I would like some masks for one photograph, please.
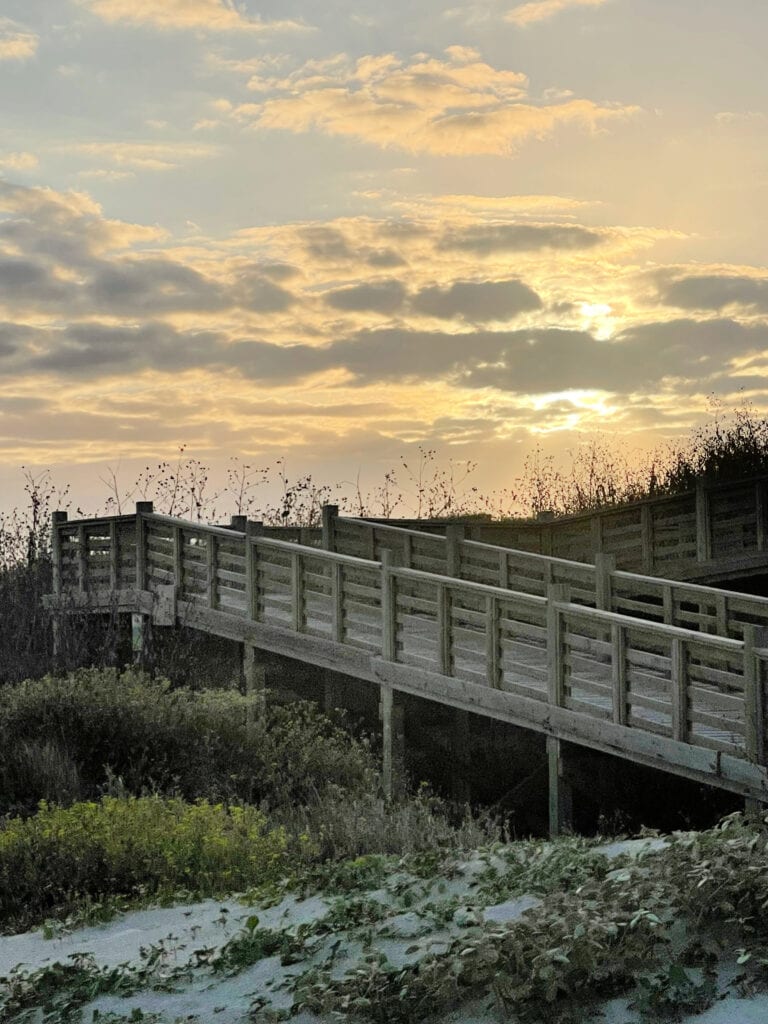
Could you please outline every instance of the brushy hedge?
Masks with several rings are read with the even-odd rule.
[[[286,838],[283,829],[269,829],[266,816],[254,807],[217,805],[201,800],[191,804],[175,798],[129,796],[75,804],[68,808],[53,807],[43,802],[34,817],[9,819],[0,830],[0,905],[3,909],[2,928],[22,925],[54,913],[64,913],[85,899],[102,899],[114,895],[129,896],[150,895],[182,888],[203,896],[241,890],[275,880],[285,869]]]
[[[0,814],[33,812],[41,798],[63,803],[98,797],[110,783],[136,795],[149,791],[178,795],[186,799],[239,800],[271,807],[302,803],[316,797],[330,785],[355,793],[371,791],[376,761],[367,745],[324,716],[310,702],[270,707],[260,717],[255,699],[233,692],[172,689],[166,680],[153,680],[135,671],[80,670],[64,678],[48,677],[0,689]]]

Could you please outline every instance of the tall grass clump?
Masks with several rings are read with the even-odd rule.
[[[82,802],[65,809],[42,803],[35,817],[9,819],[0,831],[0,904],[3,908],[3,927],[18,927],[52,914],[66,914],[85,899],[102,900],[111,896],[154,895],[186,888],[200,897],[241,890],[276,880],[285,869],[285,835],[281,829],[270,829],[265,815],[254,807],[214,804],[201,800],[189,804],[177,798],[129,797],[103,797],[99,802]]]
[[[186,799],[241,800],[269,807],[307,803],[330,786],[342,787],[348,793],[366,792],[374,786],[376,763],[369,746],[320,713],[315,706],[307,702],[283,706],[273,704],[260,716],[256,699],[233,691],[172,689],[166,680],[151,678],[134,670],[83,669],[62,678],[50,676],[0,689],[0,813],[30,813],[40,800],[92,799],[115,779],[126,792],[137,794],[147,791],[171,792]]]

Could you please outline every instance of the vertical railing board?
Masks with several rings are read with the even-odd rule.
[[[745,712],[745,750],[747,758],[751,763],[762,765],[766,764],[765,709],[765,684],[762,658],[758,652],[758,646],[763,651],[768,641],[768,633],[765,628],[747,624],[744,628],[744,690]]]
[[[88,590],[87,568],[87,543],[85,527],[82,524],[77,527],[78,549],[78,588],[80,593],[84,593]]]
[[[437,586],[437,620],[438,642],[438,671],[443,675],[450,676],[452,672],[452,638],[451,623],[450,592],[446,584],[440,583]]]
[[[345,642],[343,588],[344,581],[343,572],[343,564],[335,561],[331,566],[332,625],[333,639],[340,644]]]
[[[117,523],[114,519],[109,522],[109,561],[110,583],[110,589],[113,593],[118,590],[119,582],[119,560],[118,537]]]
[[[619,623],[614,623],[611,628],[613,700],[613,719],[616,724],[627,725],[627,674],[626,651],[626,636],[624,627]]]
[[[299,552],[291,552],[291,619],[292,629],[297,632],[301,632],[304,627],[305,618],[304,611],[304,593],[303,558]]]
[[[211,609],[215,609],[217,605],[217,578],[216,574],[217,566],[216,556],[217,552],[217,538],[212,534],[206,535],[206,556],[208,600],[208,604]]]
[[[557,604],[568,600],[568,592],[566,587],[561,584],[555,584],[548,587],[547,598],[547,658],[548,680],[548,699],[550,704],[559,707],[563,707],[565,694],[565,664],[563,646],[563,627],[562,614]]]
[[[654,570],[654,562],[653,517],[653,507],[649,504],[643,504],[640,511],[641,519],[641,544],[643,572],[651,574]]]
[[[140,501],[136,503],[136,589],[141,591],[146,589],[146,522],[144,516],[153,512],[153,502]]]
[[[486,669],[488,685],[494,689],[499,689],[501,685],[500,629],[499,601],[495,595],[489,595],[486,599]]]
[[[688,679],[686,650],[684,640],[679,637],[675,637],[671,640],[670,681],[670,696],[672,704],[672,735],[675,740],[686,742],[688,737]]]
[[[702,482],[698,480],[695,493],[696,521],[696,557],[698,562],[707,562],[711,557],[711,524],[709,496]]]
[[[392,558],[392,552],[388,549],[383,549],[380,554],[381,562],[381,603],[382,625],[382,658],[387,661],[396,662],[396,578],[393,571]]]

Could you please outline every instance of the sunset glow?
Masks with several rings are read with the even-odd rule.
[[[53,468],[94,506],[106,467],[118,467],[128,482],[145,463],[172,456],[181,445],[223,473],[230,455],[265,464],[283,457],[293,469],[331,482],[363,475],[373,482],[418,445],[479,464],[480,485],[504,488],[540,438],[555,455],[602,430],[634,448],[678,435],[703,415],[712,394],[729,407],[746,398],[768,412],[768,267],[765,244],[768,174],[768,89],[761,43],[768,31],[768,7],[756,0],[730,6],[691,0],[564,0],[319,4],[298,0],[0,0],[0,305],[0,486],[8,500],[20,465]]]

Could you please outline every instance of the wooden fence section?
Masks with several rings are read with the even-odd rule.
[[[695,491],[567,516],[543,516],[539,520],[502,523],[468,520],[465,526],[467,539],[527,552],[554,556],[566,560],[594,563],[597,554],[614,554],[619,568],[634,572],[702,582],[718,582],[768,569],[768,476],[714,485],[701,484]],[[416,530],[440,531],[440,524],[402,521],[398,525]]]
[[[470,581],[545,597],[552,584],[568,587],[570,602],[678,627],[743,640],[745,626],[768,626],[768,598],[701,585],[617,570],[612,555],[598,555],[597,565],[515,550],[465,539],[463,526],[447,526],[445,534],[425,533],[371,521],[341,518],[327,513],[325,535],[327,544],[332,550],[377,559],[383,550],[390,550],[400,566],[459,577]]]
[[[545,594],[516,592],[505,561],[507,588],[440,573],[449,543],[445,538],[397,538],[402,531],[383,530],[393,543],[360,557],[268,538],[252,523],[243,531],[195,524],[138,509],[137,515],[69,523],[59,518],[54,524],[54,608],[97,610],[116,606],[153,615],[161,625],[180,622],[431,699],[533,728],[554,736],[669,770],[768,802],[768,778],[765,767],[765,656],[753,625],[742,625],[740,639],[710,635],[700,617],[691,630],[577,603],[554,571],[547,577]],[[398,565],[398,555],[410,544],[411,561],[422,560],[430,569]],[[726,597],[725,613],[716,601],[715,615],[738,616],[741,610]],[[673,595],[671,602],[662,594],[662,611],[688,603]],[[589,580],[576,578],[582,597],[589,596]],[[677,586],[650,579],[648,585]]]

